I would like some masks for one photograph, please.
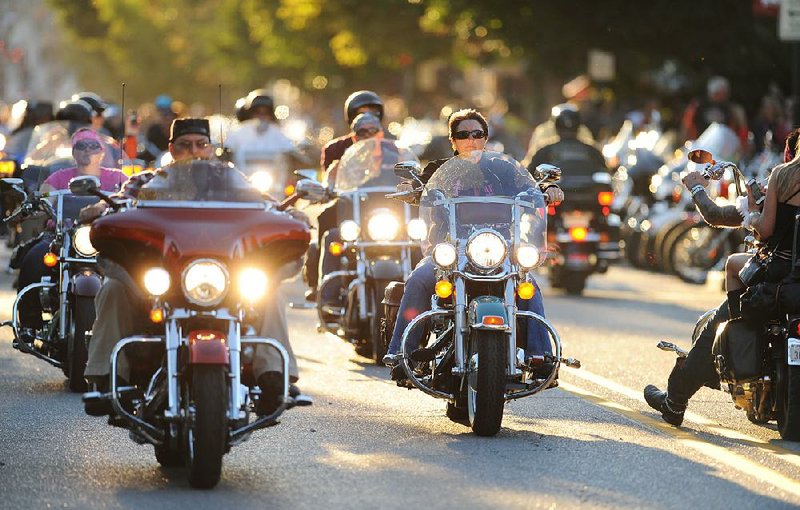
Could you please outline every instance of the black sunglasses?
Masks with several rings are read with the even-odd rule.
[[[91,140],[83,140],[77,142],[73,145],[73,149],[80,151],[93,150],[91,151],[100,150],[102,147],[99,142]]]
[[[380,129],[376,128],[363,128],[356,131],[356,135],[359,137],[363,137],[372,136],[378,133]]]
[[[460,140],[465,140],[469,138],[478,139],[482,139],[486,137],[486,133],[482,130],[474,130],[470,131],[465,130],[461,131],[454,132],[454,138]]]
[[[201,150],[207,149],[210,145],[210,143],[206,141],[198,141],[182,140],[174,143],[175,147],[182,151],[187,151],[192,149],[193,146]]]

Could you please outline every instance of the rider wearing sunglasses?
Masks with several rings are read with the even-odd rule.
[[[435,266],[430,257],[425,257],[412,272],[406,283],[388,353],[384,358],[384,364],[392,368],[392,379],[402,379],[406,375],[397,364],[400,356],[399,351],[402,334],[413,317],[430,308],[430,297],[433,293],[436,280],[435,273]],[[476,151],[483,151],[488,139],[488,123],[482,114],[473,109],[464,109],[451,114],[448,123],[451,143],[455,157],[466,157]],[[537,358],[550,351],[549,338],[548,334],[542,327],[531,324],[528,328],[527,349],[528,353]],[[538,285],[534,297],[526,301],[521,301],[521,306],[544,317],[544,308]],[[429,162],[420,174],[420,180],[426,184],[435,173],[449,158]],[[564,199],[563,191],[556,185],[550,184],[543,189],[549,203],[556,205]],[[415,330],[409,337],[409,344],[416,347],[419,343],[421,332]],[[398,192],[407,192],[415,189],[411,182],[404,182],[397,186]],[[550,368],[542,366],[543,372],[549,374]]]

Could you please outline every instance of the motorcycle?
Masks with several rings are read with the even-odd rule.
[[[557,180],[561,170],[549,165],[540,165],[536,171],[537,183],[523,166],[506,155],[488,151],[451,158],[442,165],[424,187],[420,205],[420,218],[426,222],[432,259],[436,267],[436,282],[431,309],[413,318],[402,334],[399,363],[407,378],[397,383],[447,401],[447,416],[455,421],[466,422],[477,435],[494,436],[501,427],[505,402],[533,395],[549,387],[556,378],[560,363],[578,368],[580,361],[561,358],[562,342],[554,326],[539,314],[517,309],[516,298],[531,299],[535,293],[534,270],[545,261],[547,244],[547,204],[537,184]],[[526,319],[542,324],[552,340],[554,354],[544,356],[553,368],[545,375],[524,362],[525,335],[517,334],[529,324],[524,320],[519,328],[517,319]],[[410,332],[424,325],[423,343],[426,347],[409,353],[407,345]],[[419,167],[409,163],[397,166],[398,176],[408,179],[418,179]],[[386,316],[397,317],[396,305],[387,305]],[[387,336],[394,328],[394,324],[387,324]]]
[[[267,294],[303,256],[311,239],[307,225],[282,212],[292,202],[308,195],[311,182],[301,182],[295,194],[278,205],[266,201],[236,168],[224,162],[195,160],[175,163],[146,184],[125,211],[103,216],[92,223],[91,240],[103,258],[120,267],[125,279],[143,298],[150,324],[149,331],[121,339],[111,352],[110,393],[91,392],[84,395],[84,402],[92,405],[109,398],[114,414],[110,423],[128,429],[132,440],[140,444],[153,444],[157,461],[164,466],[186,466],[191,487],[211,488],[219,482],[223,455],[257,431],[277,424],[279,415],[296,405],[309,405],[311,401],[289,397],[289,355],[278,340],[256,336],[252,324],[259,319],[259,307]],[[270,414],[251,419],[261,396],[252,369],[255,348],[273,348],[282,359],[283,387],[280,406]],[[120,205],[97,192],[97,180],[82,178],[73,184],[74,192],[99,196],[119,209]],[[127,387],[119,384],[120,359],[125,355],[131,369]]]
[[[247,151],[239,158],[242,162],[242,171],[247,175],[254,186],[263,192],[268,193],[272,196],[281,198],[292,195],[296,182],[296,178],[290,170],[286,155],[279,153],[263,151]]]
[[[4,221],[11,222],[41,212],[54,223],[53,239],[41,263],[56,271],[56,282],[48,275],[39,282],[32,283],[19,290],[12,309],[12,320],[2,324],[12,328],[14,336],[13,348],[34,356],[62,369],[69,381],[69,389],[74,392],[86,391],[84,372],[87,356],[87,344],[95,317],[94,298],[100,287],[102,279],[98,272],[95,256],[96,252],[89,241],[89,226],[76,223],[80,209],[97,201],[92,197],[73,196],[68,190],[28,194],[24,188],[22,179],[14,178],[1,179],[4,190],[10,190],[22,196],[22,204]],[[19,308],[22,298],[29,293],[38,293],[43,312],[49,316],[41,329],[23,334],[23,328],[19,316]],[[55,206],[49,201],[55,197]]]
[[[800,275],[795,273],[776,288],[773,309],[755,322],[738,319],[730,321],[718,328],[712,349],[712,353],[720,384],[718,388],[730,394],[736,408],[744,410],[748,419],[753,423],[762,424],[776,419],[780,436],[785,440],[800,441],[800,282]],[[719,179],[727,170],[738,177],[734,180],[738,195],[744,194],[739,184],[743,175],[735,164],[725,161],[716,162],[707,150],[694,150],[689,155],[690,161],[705,165],[703,172],[709,179]],[[800,214],[795,218],[792,268],[800,261]],[[669,341],[661,341],[656,345],[660,349],[676,353],[680,364],[689,353]],[[700,317],[695,326],[692,338],[692,346],[713,314],[713,310]],[[751,235],[745,240],[752,253],[758,252],[760,246]]]
[[[342,219],[339,230],[341,242],[333,242],[328,251],[341,261],[341,269],[324,276],[319,287],[319,296],[327,286],[337,286],[340,290],[339,303],[344,303],[343,307],[328,305],[319,298],[317,308],[321,328],[353,343],[358,353],[380,364],[388,346],[382,341],[381,330],[383,311],[382,301],[387,285],[394,280],[405,281],[419,257],[419,246],[426,233],[424,224],[412,215],[410,205],[387,199],[385,195],[394,191],[399,181],[393,171],[395,163],[417,159],[411,151],[399,148],[390,140],[367,139],[357,142],[346,151],[338,165],[335,179],[329,192],[329,197],[338,200],[338,217]]]
[[[614,196],[611,185],[611,175],[601,168],[587,176],[570,170],[561,179],[560,184],[570,199],[557,208],[551,206],[548,210],[552,226],[548,233],[548,245],[554,253],[549,269],[551,286],[555,288],[564,288],[568,294],[577,295],[583,293],[588,277],[594,273],[605,273],[611,263],[618,261],[621,257],[620,242],[620,219],[618,215],[611,213],[611,206],[614,200]]]

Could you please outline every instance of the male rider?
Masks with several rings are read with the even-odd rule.
[[[732,318],[727,297],[717,308],[698,336],[688,355],[682,363],[676,363],[669,376],[667,387],[667,391],[660,391],[655,385],[647,385],[644,389],[645,400],[653,408],[662,413],[662,419],[675,426],[681,425],[688,401],[704,384],[717,388],[719,381],[713,360],[712,347],[718,326]],[[744,217],[741,211],[734,205],[720,207],[706,194],[706,188],[709,182],[700,172],[690,172],[683,179],[683,183],[690,192],[696,207],[706,222],[715,227],[741,227]]]
[[[98,262],[106,277],[95,301],[97,319],[93,327],[92,339],[88,347],[88,358],[85,376],[101,391],[108,387],[110,370],[110,355],[117,342],[141,329],[141,316],[136,312],[144,307],[136,286],[124,270],[101,256]],[[175,161],[191,159],[210,159],[212,155],[209,121],[205,119],[184,118],[173,121],[170,132],[169,151]],[[279,404],[279,396],[282,392],[282,382],[280,357],[273,348],[259,346],[255,353],[253,367],[254,376],[264,393],[257,410],[259,414],[270,414]],[[296,362],[289,342],[282,300],[274,295],[265,300],[261,327],[259,333],[263,336],[274,338],[282,343],[290,355],[290,379],[295,382],[298,378]],[[158,172],[148,172],[132,177],[123,187],[123,195],[129,198],[135,198],[141,188]],[[82,210],[81,220],[95,218],[108,207],[104,201]],[[88,414],[101,415],[110,413],[109,407],[104,401],[98,408],[88,403],[86,410]],[[120,356],[119,373],[124,380],[130,372],[125,358]],[[293,384],[290,390],[293,396],[299,395],[299,391]]]

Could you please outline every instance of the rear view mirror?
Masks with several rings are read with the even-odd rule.
[[[713,165],[715,162],[711,153],[705,150],[701,149],[696,149],[688,152],[688,159],[693,162],[699,164],[704,164],[709,163]]]
[[[100,187],[100,179],[95,176],[90,176],[81,176],[71,179],[69,183],[69,189],[71,193],[78,195],[94,195]]]
[[[395,175],[402,178],[413,180],[419,182],[419,177],[422,173],[422,169],[420,163],[416,161],[404,161],[396,164],[394,168]]]
[[[298,197],[305,199],[313,203],[317,203],[323,201],[325,197],[326,188],[320,183],[312,179],[301,179],[297,184],[295,188],[295,192]]]
[[[24,187],[24,183],[23,179],[19,178],[12,178],[4,178],[0,179],[0,191],[10,191],[16,188],[22,189]]]
[[[314,181],[318,181],[318,172],[314,169],[299,169],[294,171],[294,174],[304,179],[309,179]]]
[[[533,178],[539,183],[554,183],[560,180],[561,176],[561,168],[548,164],[539,164],[533,172]]]

